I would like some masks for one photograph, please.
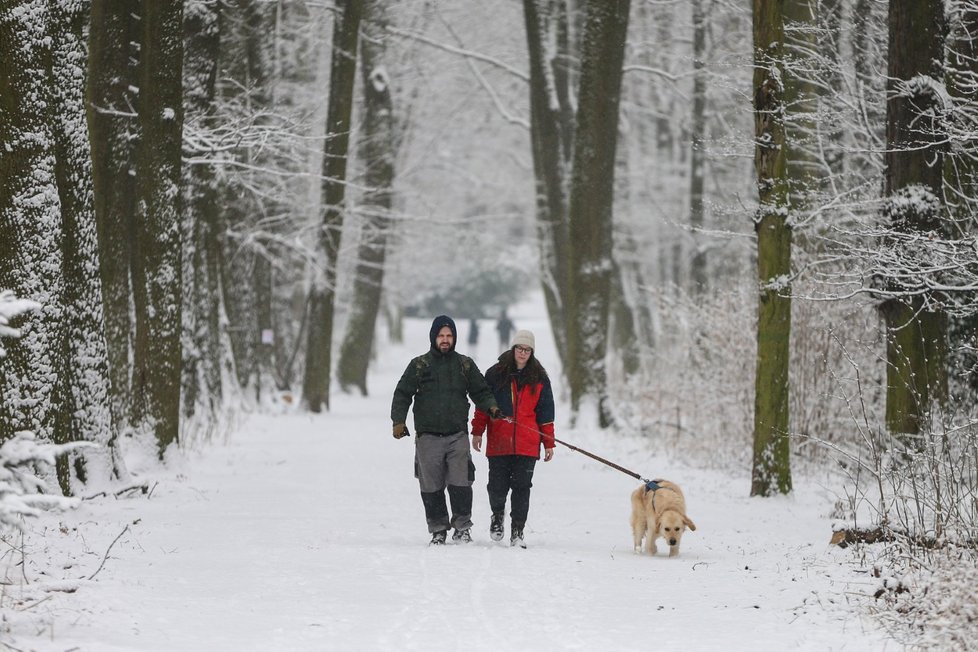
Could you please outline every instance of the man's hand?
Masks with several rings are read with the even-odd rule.
[[[482,435],[478,435],[472,434],[472,448],[477,452],[481,451],[482,439]]]
[[[406,424],[403,423],[393,424],[393,436],[396,440],[410,435],[408,430]]]
[[[501,419],[505,418],[502,412],[498,407],[494,406],[488,410],[488,416],[492,419]]]
[[[554,453],[554,448],[547,448],[545,449],[544,460],[545,462],[549,462],[553,457]]]

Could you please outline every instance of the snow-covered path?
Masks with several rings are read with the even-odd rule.
[[[485,458],[476,454],[475,543],[430,548],[412,465],[413,439],[390,438],[389,390],[412,354],[424,351],[427,324],[416,324],[406,333],[409,345],[390,351],[372,377],[372,398],[341,397],[328,415],[255,416],[225,444],[215,444],[185,460],[179,473],[164,476],[150,498],[93,502],[62,518],[64,541],[85,539],[87,550],[72,553],[62,580],[89,576],[111,540],[128,524],[95,580],[80,580],[74,594],[56,593],[34,617],[32,632],[23,617],[14,622],[15,643],[19,649],[58,650],[576,650],[897,650],[857,616],[847,594],[871,591],[871,581],[847,565],[844,552],[829,546],[828,492],[800,481],[793,497],[773,500],[748,499],[749,475],[733,478],[674,465],[636,442],[558,429],[558,435],[642,472],[678,480],[686,491],[689,513],[699,530],[686,533],[679,558],[637,556],[631,550],[628,495],[637,481],[562,447],[553,462],[537,465],[525,551],[489,541]]]

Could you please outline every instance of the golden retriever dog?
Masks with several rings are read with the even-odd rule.
[[[695,531],[696,527],[686,514],[684,495],[678,485],[670,481],[658,479],[642,485],[631,494],[632,513],[630,521],[633,533],[635,552],[641,552],[643,536],[645,538],[646,550],[651,556],[657,553],[656,539],[660,537],[670,546],[669,557],[678,556],[681,539],[686,528]]]

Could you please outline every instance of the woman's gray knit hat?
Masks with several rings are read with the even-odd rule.
[[[518,330],[513,337],[511,344],[511,348],[519,345],[531,348],[535,350],[535,338],[532,332],[528,330]]]

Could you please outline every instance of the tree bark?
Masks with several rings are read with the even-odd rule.
[[[62,316],[62,367],[55,380],[55,442],[88,441],[99,444],[99,449],[83,454],[79,452],[60,457],[57,462],[57,474],[64,494],[71,493],[72,477],[86,483],[89,472],[87,460],[98,461],[97,476],[121,478],[126,475],[124,463],[116,447],[116,432],[112,420],[109,399],[109,378],[93,195],[92,168],[84,98],[85,78],[78,73],[85,69],[86,46],[82,34],[89,21],[88,5],[84,3],[57,3],[52,5],[49,30],[52,40],[52,68],[50,72],[55,110],[51,127],[54,141],[56,183],[61,206],[64,290]]]
[[[820,56],[826,63],[828,80],[818,93],[823,102],[827,95],[841,97],[846,93],[843,58],[841,47],[843,40],[843,0],[820,0],[819,6],[820,14],[819,18],[820,36],[817,45]],[[847,165],[845,148],[845,125],[841,123],[821,126],[825,133],[823,137],[828,145],[825,162],[829,176],[837,177],[845,174]]]
[[[190,417],[203,407],[212,419],[221,405],[224,392],[221,367],[223,344],[220,317],[221,298],[219,237],[222,227],[219,189],[213,166],[201,161],[185,171],[186,191],[184,276],[186,340],[183,363],[183,415]],[[217,121],[214,103],[221,39],[221,3],[188,2],[185,17],[184,103],[187,119],[196,121],[200,130],[206,132],[214,128]],[[198,152],[197,159],[206,157],[206,152]]]
[[[784,20],[782,0],[753,0],[755,152],[755,169],[759,198],[758,212],[755,221],[759,289],[755,389],[754,442],[751,495],[769,496],[773,493],[789,493],[792,487],[788,441],[789,395],[788,377],[791,316],[790,285],[787,281],[790,270],[792,230],[789,221],[785,126],[785,109],[783,91]]]
[[[362,201],[364,216],[354,281],[353,300],[338,364],[338,379],[342,389],[354,386],[367,396],[367,371],[375,339],[376,325],[382,293],[387,239],[391,224],[390,216],[397,150],[390,82],[387,71],[385,33],[390,4],[385,0],[365,0],[364,39],[360,43],[361,70],[364,93],[363,137],[360,143],[360,154],[365,168],[364,181],[365,189]]]
[[[325,407],[328,411],[331,374],[333,321],[338,257],[342,231],[347,161],[352,103],[356,70],[356,57],[359,29],[363,8],[363,0],[344,0],[341,4],[341,13],[335,18],[332,46],[333,50],[322,174],[323,217],[317,244],[317,260],[310,291],[310,315],[303,389],[303,401],[311,412],[319,412]]]
[[[93,0],[90,20],[87,89],[87,110],[92,162],[93,192],[110,383],[110,406],[113,424],[119,433],[132,426],[131,388],[133,323],[131,314],[132,294],[130,275],[136,194],[134,181],[135,167],[133,146],[138,129],[135,111],[136,96],[130,90],[137,86],[135,63],[138,59],[138,36],[136,29],[140,0]]]
[[[133,290],[136,322],[135,329],[133,392],[137,422],[153,432],[161,459],[169,445],[179,440],[180,406],[182,302],[181,253],[181,182],[183,109],[182,87],[183,33],[183,0],[152,0],[144,3],[141,28],[140,93],[139,119],[141,135],[137,148],[137,208],[134,243]]]
[[[816,128],[817,94],[814,79],[818,63],[816,36],[816,0],[785,0],[783,7],[785,26],[784,102],[786,121],[785,130],[787,178],[790,196],[789,204],[793,213],[800,214],[812,206],[820,175],[819,162],[816,153]]]
[[[881,34],[886,28],[883,12],[887,10],[874,0],[856,0],[852,12],[852,45],[854,60],[855,80],[857,87],[857,96],[866,124],[875,126],[884,124],[886,120],[884,113],[880,110],[883,103],[876,100],[885,94],[885,78],[877,73],[885,64],[887,57],[886,52],[881,52],[878,44],[881,39]],[[857,151],[850,154],[850,165],[857,174],[876,175],[880,157],[872,151],[864,154]]]
[[[255,351],[256,357],[255,362],[256,398],[260,398],[262,390],[272,386],[272,380],[276,375],[276,362],[277,342],[281,339],[276,332],[273,318],[274,280],[273,267],[271,263],[272,247],[263,242],[261,248],[254,255],[251,280],[254,290],[255,309],[252,324],[254,331],[250,334],[256,344]],[[270,57],[268,32],[273,23],[273,7],[268,3],[263,3],[252,0],[237,0],[244,15],[246,32],[245,46],[250,109],[260,115],[268,112],[272,104],[274,82]],[[281,214],[285,210],[273,197],[261,199],[256,213],[261,216]],[[259,152],[254,157],[256,164],[276,166]],[[258,118],[259,125],[267,121],[263,118]]]
[[[978,89],[973,82],[978,76],[978,3],[972,1],[953,5],[948,15],[949,29],[947,56],[946,85],[950,97],[949,126],[951,131],[948,141],[953,144],[946,156],[943,174],[945,197],[954,234],[974,234],[976,230],[975,214],[978,209],[978,150],[972,136],[978,129],[978,122],[970,110],[978,101]],[[964,316],[948,316],[949,377],[957,379],[955,391],[949,390],[950,400],[974,402],[978,394],[978,374],[972,373],[978,366],[978,353],[972,345],[978,329],[978,314]]]
[[[67,434],[54,431],[67,425],[54,408],[55,384],[51,377],[62,371],[64,334],[61,315],[64,290],[60,204],[57,189],[53,136],[50,129],[55,112],[51,77],[52,47],[47,28],[49,13],[47,0],[28,0],[0,5],[0,39],[5,54],[0,59],[0,235],[0,288],[12,290],[18,298],[36,301],[42,307],[13,324],[22,329],[22,338],[4,342],[8,354],[0,359],[0,443],[8,440],[19,430],[29,430],[47,441],[65,440]]]
[[[278,375],[273,359],[281,338],[274,328],[273,292],[270,239],[262,235],[270,227],[262,223],[263,217],[284,212],[274,197],[282,195],[278,189],[268,189],[269,180],[249,170],[240,170],[224,186],[223,228],[220,233],[222,294],[229,324],[228,331],[239,386],[256,399],[260,398],[262,388],[271,384],[270,377]],[[275,4],[254,0],[236,0],[223,3],[222,51],[221,74],[235,81],[225,86],[228,99],[239,106],[249,120],[261,126],[272,102],[274,79],[272,62],[269,51],[274,40],[269,38],[276,9]],[[271,162],[267,153],[245,146],[235,153],[248,167],[275,167],[279,162]],[[262,344],[263,331],[273,331],[273,345]]]
[[[569,119],[571,102],[569,86],[567,22],[566,6],[561,2],[555,15],[551,15],[544,0],[523,0],[529,59],[531,144],[536,190],[536,217],[542,287],[557,351],[561,358],[563,368],[567,371],[567,298],[570,283],[569,260],[569,234],[567,218],[567,191],[574,133],[574,122]],[[557,40],[565,48],[561,52],[556,66],[547,61],[546,46],[552,28],[564,37]]]
[[[885,213],[895,231],[906,233],[942,231],[943,206],[943,160],[945,147],[935,117],[940,111],[934,88],[920,81],[926,79],[943,82],[943,47],[946,29],[943,2],[939,0],[890,0],[888,19],[887,147],[885,155]],[[891,433],[913,435],[920,432],[934,404],[944,402],[947,395],[947,316],[941,309],[924,309],[924,299],[918,296],[898,297],[886,300],[882,308],[887,338],[887,371],[886,424]],[[901,284],[893,279],[882,279],[887,289],[899,293]]]
[[[607,348],[609,308],[613,274],[612,241],[614,178],[622,71],[629,13],[629,0],[593,0],[588,2],[582,46],[581,72],[572,182],[569,205],[570,277],[567,312],[569,379],[572,408],[577,413],[585,396],[597,401],[599,424],[604,428],[612,423],[607,386],[606,352]]]
[[[703,6],[704,0],[692,0],[693,58],[693,78],[690,161],[690,224],[692,232],[693,252],[690,264],[690,285],[694,293],[701,293],[705,291],[708,283],[706,253],[699,232],[703,229],[705,220],[704,193],[704,185],[706,173],[704,143],[706,132],[706,81],[705,74],[706,38],[706,18]]]

